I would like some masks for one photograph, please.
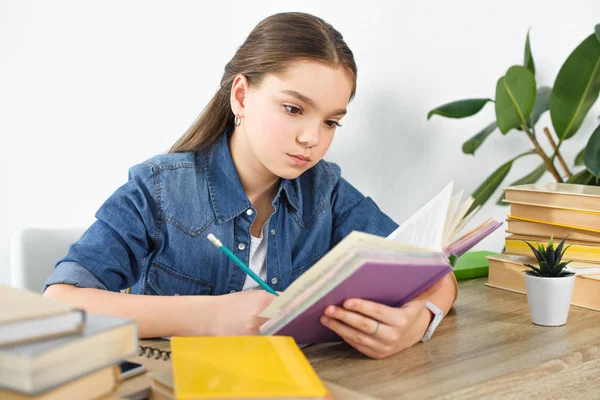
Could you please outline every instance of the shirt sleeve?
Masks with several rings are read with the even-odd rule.
[[[86,231],[79,240],[71,245],[66,256],[58,261],[53,272],[46,282],[44,290],[51,284],[66,283],[82,287],[99,288],[117,292],[132,286],[139,280],[144,259],[154,250],[159,231],[158,220],[157,192],[159,188],[153,167],[149,164],[141,164],[129,169],[129,180],[109,197],[96,213],[96,220]]]
[[[94,288],[107,290],[107,287],[101,282],[89,271],[78,263],[70,261],[59,262],[55,269],[48,279],[46,280],[43,291],[45,291],[48,286],[55,284],[68,284],[83,288]]]
[[[332,247],[334,246],[352,231],[355,230],[386,237],[399,226],[394,221],[382,211],[370,197],[366,197],[348,182],[344,178],[340,177],[333,191],[332,198],[332,205],[334,221]]]

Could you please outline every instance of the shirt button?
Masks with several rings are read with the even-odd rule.
[[[244,243],[240,243],[239,245],[238,243],[238,249],[240,250],[244,250],[246,246],[245,245]]]
[[[247,215],[249,216],[253,215],[253,211],[252,209],[248,209],[246,212]]]
[[[276,231],[275,229],[271,229],[271,234],[274,235],[275,235]]]
[[[271,279],[271,283],[273,284],[277,284],[278,280],[275,276],[274,278]]]
[[[175,293],[174,296],[179,296],[179,294],[177,293]]]
[[[236,292],[236,290],[230,290],[229,294],[230,293],[231,294]]]

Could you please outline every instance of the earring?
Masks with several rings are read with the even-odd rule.
[[[235,126],[239,126],[241,123],[241,118],[239,116],[235,115],[234,122]]]

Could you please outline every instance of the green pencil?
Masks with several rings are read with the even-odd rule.
[[[278,296],[277,292],[275,291],[269,286],[258,276],[240,259],[228,248],[224,245],[222,243],[215,235],[211,233],[207,237],[209,241],[218,248],[229,258],[233,261],[236,266],[237,266],[247,274],[264,289],[273,295]]]

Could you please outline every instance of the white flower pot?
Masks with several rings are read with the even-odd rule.
[[[575,280],[575,273],[569,276],[548,278],[535,276],[525,273],[525,280],[528,303],[532,322],[537,325],[550,326],[560,326],[566,323],[569,311]]]

